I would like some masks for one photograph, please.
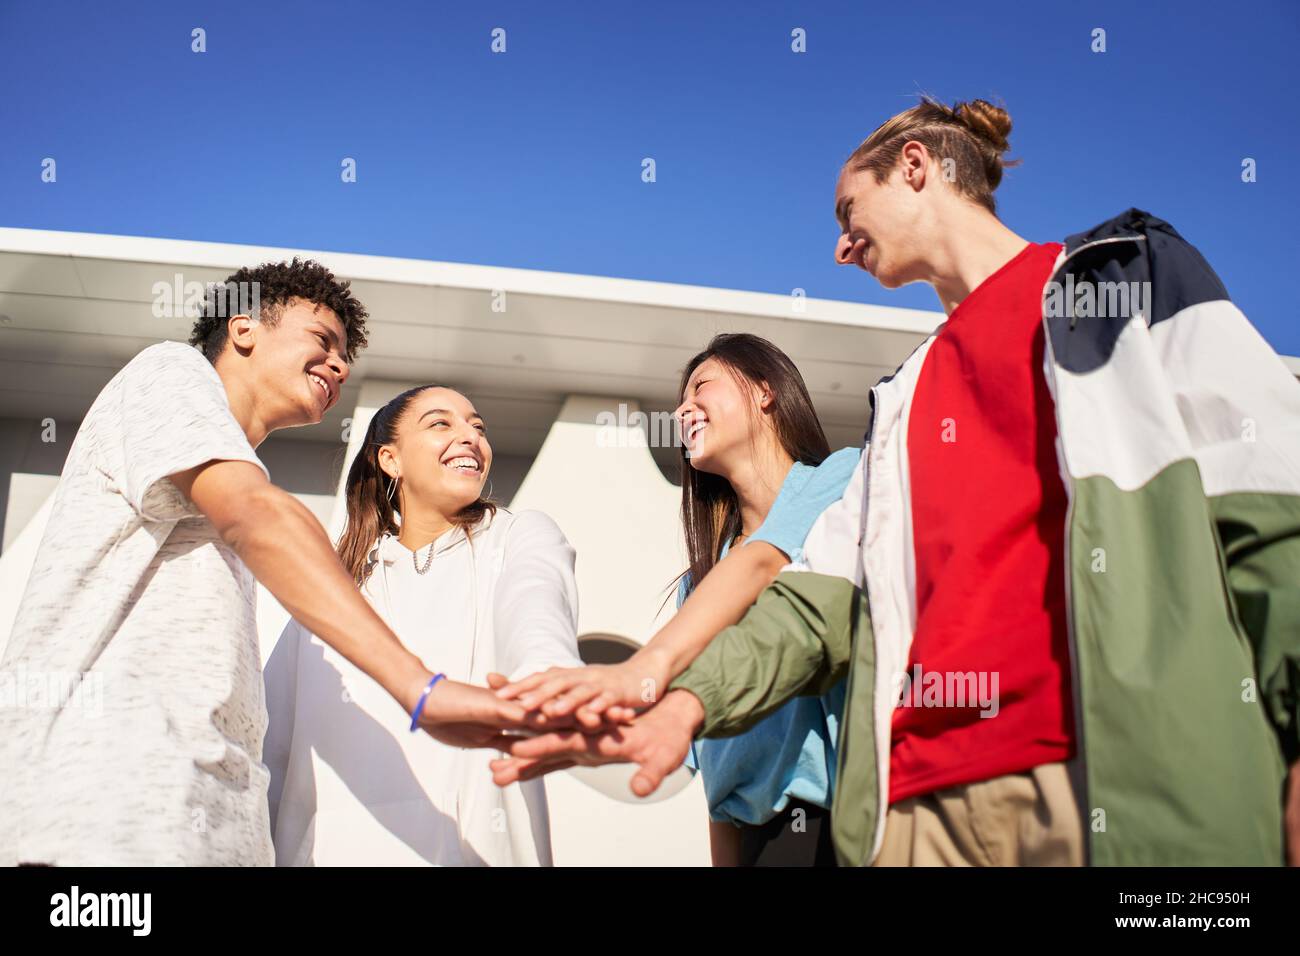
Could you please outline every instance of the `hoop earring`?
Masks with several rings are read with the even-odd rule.
[[[394,494],[397,481],[397,478],[390,478],[390,481],[387,492],[387,500],[392,508],[394,504]]]

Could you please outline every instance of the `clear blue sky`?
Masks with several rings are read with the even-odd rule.
[[[1299,3],[1293,2],[938,3],[889,6],[875,2],[755,3],[498,3],[168,2],[0,2],[0,225],[289,246],[690,283],[937,309],[927,287],[884,291],[862,272],[833,266],[833,185],[840,162],[873,127],[926,90],[944,99],[1001,98],[1015,120],[1011,154],[1024,159],[999,190],[1002,217],[1014,230],[1039,241],[1063,238],[1135,204],[1168,220],[1203,251],[1242,308],[1278,351],[1300,355],[1300,326],[1289,287],[1299,267],[1295,221],[1300,193]],[[40,182],[41,159],[57,158],[58,183]],[[342,157],[357,159],[358,182],[340,182]],[[791,53],[790,31],[806,28],[808,53]],[[507,30],[507,54],[488,49],[493,27]],[[207,30],[207,53],[190,52],[192,28]],[[1242,158],[1257,160],[1258,182],[1241,182]],[[1089,50],[1094,27],[1107,30],[1107,53]],[[657,183],[641,182],[641,159],[657,162]]]

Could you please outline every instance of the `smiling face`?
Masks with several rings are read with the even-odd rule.
[[[275,428],[319,423],[326,412],[339,401],[342,386],[351,371],[346,359],[346,330],[336,313],[329,307],[294,298],[278,309],[275,321],[253,322],[243,315],[230,319],[229,340],[235,348],[252,345],[251,353],[267,418]]]
[[[771,404],[772,394],[735,374],[717,358],[709,357],[692,371],[682,394],[682,401],[673,414],[680,424],[687,459],[695,470],[726,476],[732,463],[740,456],[752,455],[756,431],[762,418],[761,412]]]
[[[379,449],[379,466],[391,477],[400,477],[401,511],[432,510],[449,517],[479,499],[491,466],[492,450],[487,438],[485,424],[465,395],[448,388],[435,387],[426,389],[414,396],[396,424],[396,441]]]
[[[883,182],[877,182],[871,170],[842,170],[836,186],[836,217],[842,231],[835,248],[835,260],[842,265],[854,265],[872,274],[885,288],[895,288],[913,281],[927,281],[928,273],[924,258],[926,224],[929,220],[928,205],[932,197],[924,188],[931,161],[923,146],[908,144],[921,150],[900,156],[900,163]]]

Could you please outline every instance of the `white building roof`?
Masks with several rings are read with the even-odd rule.
[[[324,251],[0,227],[0,416],[79,419],[110,376],[143,347],[163,339],[186,340],[191,319],[154,317],[155,283],[220,281],[240,266],[304,255],[321,261],[352,285],[370,312],[370,347],[359,357],[342,399],[319,426],[284,433],[284,437],[334,439],[354,404],[359,383],[369,378],[449,384],[468,393],[493,427],[493,444],[501,453],[530,454],[536,451],[567,394],[583,394],[636,399],[647,409],[672,408],[680,368],[718,331],[750,331],[770,339],[787,352],[801,369],[833,446],[859,443],[867,418],[867,390],[894,369],[944,317],[937,312],[677,284]],[[1287,357],[1288,368],[1300,376],[1300,359]],[[505,311],[492,310],[503,291]]]
[[[534,453],[567,394],[585,394],[637,399],[648,409],[674,407],[679,370],[718,331],[749,331],[765,336],[789,353],[801,370],[834,445],[858,443],[867,420],[866,390],[898,365],[943,316],[934,312],[655,282],[309,250],[0,227],[0,415],[79,419],[110,376],[143,347],[163,339],[186,340],[191,319],[153,317],[154,283],[220,281],[241,266],[302,255],[318,260],[348,280],[369,311],[370,346],[359,358],[342,399],[320,426],[292,431],[296,438],[335,437],[366,378],[447,383],[468,392],[493,426],[494,446],[507,453]],[[494,293],[505,291],[505,311],[493,311]]]

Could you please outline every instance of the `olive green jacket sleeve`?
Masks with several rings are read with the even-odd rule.
[[[821,696],[848,674],[854,625],[859,618],[860,591],[843,577],[803,571],[784,571],[762,593],[740,622],[720,632],[693,663],[669,688],[690,690],[702,703],[706,714],[699,736],[724,737],[740,734],[797,696]]]
[[[1300,759],[1300,496],[1238,493],[1218,497],[1211,502],[1223,548],[1228,580],[1240,622],[1253,646],[1261,702],[1277,734],[1285,760],[1290,764]]]

